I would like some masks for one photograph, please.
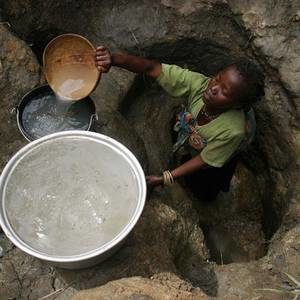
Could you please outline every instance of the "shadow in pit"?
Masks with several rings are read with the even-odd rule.
[[[43,65],[43,52],[48,43],[53,39],[59,35],[67,33],[66,31],[56,28],[49,28],[49,29],[42,31],[36,30],[31,32],[26,38],[26,43],[29,45],[36,56],[40,64]]]
[[[181,276],[182,276],[192,284],[193,286],[201,288],[206,294],[213,297],[217,297],[218,287],[218,283],[216,274],[214,270],[214,264],[203,260],[203,257],[197,254],[193,253],[192,249],[186,247],[183,251],[181,256],[177,260],[176,258],[175,264],[179,271]]]
[[[210,254],[210,259],[220,265],[227,264],[235,262],[245,262],[249,261],[248,255],[232,238],[230,233],[220,226],[217,225],[213,226],[202,225],[201,228],[203,231],[205,238],[205,242],[209,250]]]

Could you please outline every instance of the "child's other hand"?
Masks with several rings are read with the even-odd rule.
[[[162,176],[158,176],[150,175],[151,176],[146,176],[146,182],[148,187],[154,187],[160,185],[164,184],[163,183],[163,179]]]
[[[112,64],[112,60],[110,51],[105,47],[104,46],[100,46],[96,48],[96,56],[95,58],[96,66],[100,72],[107,73],[109,70]]]

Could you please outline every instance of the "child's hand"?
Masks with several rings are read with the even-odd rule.
[[[96,63],[96,66],[100,72],[107,73],[109,70],[112,64],[112,60],[110,51],[105,47],[103,46],[98,46],[96,50],[96,55],[95,59]]]
[[[160,185],[164,184],[163,183],[163,179],[162,176],[158,176],[150,175],[151,176],[146,176],[146,182],[148,187],[154,187]]]

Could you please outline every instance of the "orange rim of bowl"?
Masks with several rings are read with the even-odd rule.
[[[42,57],[43,63],[43,72],[46,79],[46,80],[50,86],[52,89],[52,87],[49,82],[47,75],[47,72],[45,72],[45,68],[46,62],[45,63],[46,57],[46,53],[47,51],[56,40],[66,36],[77,37],[83,40],[89,44],[96,53],[96,49],[92,43],[86,38],[78,34],[70,33],[65,33],[67,34],[62,34],[52,39],[46,46],[43,52],[43,59]],[[90,92],[85,97],[76,99],[74,98],[71,99],[73,100],[79,100],[83,99],[93,92],[93,91],[96,87],[99,81],[101,76],[101,72],[99,71],[97,67],[96,68],[97,72],[98,70],[98,75],[94,85]]]

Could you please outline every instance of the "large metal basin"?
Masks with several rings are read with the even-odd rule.
[[[140,216],[144,206],[146,194],[146,187],[144,173],[138,161],[128,149],[118,142],[106,136],[92,132],[78,131],[68,131],[53,134],[31,142],[14,155],[3,171],[0,182],[1,208],[0,213],[0,222],[3,230],[10,240],[19,248],[29,254],[38,258],[52,263],[57,266],[71,269],[88,267],[101,261],[116,251],[133,228]]]

